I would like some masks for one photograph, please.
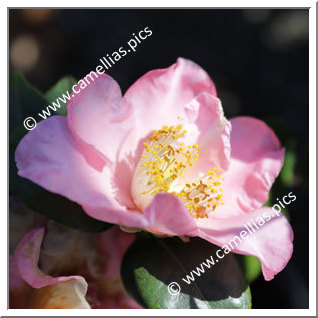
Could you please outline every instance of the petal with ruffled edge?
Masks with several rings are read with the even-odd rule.
[[[77,147],[68,130],[66,123],[66,118],[61,116],[55,116],[37,124],[37,128],[27,134],[20,142],[16,150],[15,157],[18,169],[18,174],[22,177],[26,178],[40,185],[50,191],[64,196],[78,203],[91,202],[102,205],[109,206],[112,196],[107,197],[106,193],[111,194],[110,175],[109,169],[104,169],[102,174],[88,164],[81,152]]]
[[[255,256],[261,261],[264,278],[269,281],[286,266],[293,252],[293,231],[286,217],[282,214],[277,215],[271,208],[263,207],[251,213],[241,215],[227,219],[209,218],[211,219],[198,220],[197,223],[200,228],[197,235],[216,245],[229,249],[236,253]],[[243,230],[248,234],[243,234],[243,239],[240,235]],[[252,223],[255,222],[256,226]]]
[[[238,117],[231,120],[232,129],[231,136],[231,163],[229,169],[223,174],[224,180],[222,185],[224,192],[224,197],[225,205],[218,207],[215,211],[215,216],[219,218],[224,218],[252,211],[260,207],[267,201],[269,192],[283,165],[285,150],[281,146],[279,141],[274,132],[263,121],[249,117]]]
[[[130,87],[123,98],[118,84],[110,77],[104,74],[95,76],[91,74],[91,82],[79,94],[74,96],[68,103],[68,127],[77,141],[82,141],[85,146],[101,152],[105,159],[114,162],[119,146],[125,148],[125,153],[133,154],[141,138],[145,138],[151,131],[166,125],[171,125],[175,124],[177,117],[183,115],[185,105],[199,93],[204,92],[216,95],[215,86],[206,72],[199,66],[193,62],[185,59],[179,58],[176,63],[165,69],[152,70],[141,77]]]
[[[85,295],[87,290],[87,284],[82,276],[52,277],[44,274],[39,268],[37,264],[39,259],[40,248],[44,233],[44,228],[36,229],[28,233],[21,241],[16,249],[14,256],[17,268],[21,277],[28,285],[26,292],[28,296],[26,302],[22,304],[24,308],[91,308],[85,299]],[[30,286],[34,288],[29,289]]]
[[[192,100],[185,106],[188,113],[188,120],[184,127],[187,131],[187,136],[183,139],[186,145],[198,144],[201,149],[199,153],[199,159],[191,168],[187,167],[185,171],[184,182],[193,180],[198,177],[199,173],[205,174],[214,167],[220,168],[223,170],[227,170],[230,164],[230,158],[231,150],[230,139],[231,125],[224,115],[221,101],[216,97],[207,93],[201,93]]]
[[[152,70],[141,77],[130,87],[122,100],[119,87],[113,79],[105,75],[98,78],[71,100],[68,104],[68,125],[73,135],[78,142],[83,141],[84,148],[89,147],[99,150],[104,156],[105,160],[115,164],[114,169],[114,182],[119,191],[118,200],[130,209],[137,209],[130,195],[130,187],[134,168],[140,158],[143,148],[143,141],[154,129],[158,129],[165,125],[176,125],[180,124],[185,126],[193,119],[193,112],[187,105],[196,95],[205,92],[216,96],[215,86],[206,72],[199,66],[191,61],[179,58],[176,63],[165,69]],[[194,136],[193,130],[190,135]]]
[[[96,74],[97,78],[92,74],[93,81],[82,90],[79,94],[74,96],[67,104],[68,114],[67,113],[68,126],[74,137],[85,148],[99,152],[107,161],[111,163],[115,162],[117,150],[122,142],[134,126],[131,112],[132,110],[122,97],[121,91],[116,81],[106,74]]]
[[[120,268],[122,259],[126,251],[135,239],[134,235],[125,233],[115,226],[106,231],[96,235],[71,229],[53,221],[51,221],[47,224],[44,239],[42,243],[40,257],[41,270],[48,275],[62,276],[68,273],[79,273],[84,277],[88,284],[88,289],[86,297],[92,308],[142,308],[131,299],[123,287],[120,276]]]
[[[119,194],[120,190],[113,183],[113,173],[110,167],[105,166],[101,173],[89,164],[82,154],[68,129],[66,122],[66,118],[61,116],[55,116],[38,124],[37,128],[26,135],[21,141],[17,148],[15,156],[19,175],[32,181],[38,184],[49,191],[59,194],[83,206],[84,210],[87,205],[87,213],[93,217],[109,222],[135,227],[141,227],[145,224],[144,219],[139,212],[130,210],[127,212],[126,207],[119,204],[116,198]],[[93,210],[88,207],[92,206]]]
[[[215,86],[209,76],[200,66],[189,60],[178,58],[177,62],[168,68],[153,70],[147,73],[140,78],[129,88],[124,96],[127,101],[135,108],[135,115],[138,121],[138,125],[143,125],[142,129],[145,131],[145,135],[154,129],[160,128],[163,125],[167,125],[174,124],[178,116],[184,115],[184,106],[188,103],[197,95],[203,92],[216,96]]]
[[[128,104],[133,108],[134,128],[123,141],[118,152],[116,167],[117,177],[121,184],[126,184],[122,187],[121,200],[132,209],[134,204],[129,194],[133,171],[139,160],[144,147],[143,143],[148,135],[154,130],[167,126],[183,126],[188,132],[183,140],[185,144],[203,143],[209,149],[205,157],[207,161],[205,165],[199,165],[204,169],[213,164],[226,170],[229,164],[229,143],[228,138],[230,130],[228,128],[229,124],[224,117],[220,102],[216,97],[215,87],[209,76],[200,66],[189,60],[179,58],[176,63],[165,69],[152,70],[141,77],[129,88],[124,97]],[[199,172],[191,169],[195,174]],[[189,171],[188,176],[193,174]]]
[[[125,93],[124,98],[131,106],[134,110],[135,123],[134,132],[138,132],[138,136],[137,140],[144,138],[155,129],[159,129],[164,125],[168,125],[187,124],[189,115],[186,106],[194,97],[203,92],[216,96],[216,89],[209,75],[197,64],[187,59],[178,58],[177,62],[169,67],[164,69],[158,69],[150,71],[137,80]],[[132,145],[131,137],[126,141],[125,145]]]

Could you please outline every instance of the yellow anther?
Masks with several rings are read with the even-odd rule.
[[[221,179],[221,168],[215,167],[210,170],[201,178],[190,183],[186,183],[182,188],[182,180],[177,180],[184,176],[184,170],[193,166],[198,159],[201,148],[198,144],[189,145],[185,145],[184,142],[179,142],[179,138],[188,132],[183,129],[181,124],[176,126],[164,126],[158,130],[154,130],[152,137],[147,138],[149,142],[144,142],[144,151],[141,158],[138,170],[140,175],[139,180],[137,176],[133,182],[137,187],[141,187],[137,194],[140,196],[146,196],[146,198],[141,200],[148,200],[146,204],[142,204],[144,208],[150,203],[153,196],[157,193],[167,192],[172,193],[179,197],[184,203],[192,216],[198,218],[208,218],[209,213],[213,212],[217,206],[224,204],[221,184],[221,180],[224,181],[224,178]],[[136,199],[136,194],[133,198]]]

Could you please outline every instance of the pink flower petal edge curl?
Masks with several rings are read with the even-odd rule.
[[[206,72],[194,62],[180,58],[168,68],[150,71],[135,82],[123,96],[117,83],[107,75],[101,76],[68,103],[68,117],[55,116],[39,123],[37,128],[27,134],[20,143],[16,151],[16,160],[20,175],[40,185],[50,191],[64,196],[80,204],[88,215],[100,220],[128,227],[145,229],[149,231],[174,236],[198,236],[221,247],[243,230],[246,222],[271,212],[270,208],[262,207],[266,201],[271,187],[282,167],[284,159],[284,150],[274,132],[262,121],[249,117],[237,117],[228,121],[224,116],[221,103],[216,94],[215,86]],[[256,256],[261,261],[263,274],[266,280],[270,280],[286,266],[292,254],[293,231],[283,214],[269,220],[251,237],[234,248],[233,252]],[[210,178],[218,187],[214,188],[206,181]],[[199,146],[200,154],[193,149]],[[191,150],[183,149],[183,144]]]
[[[87,290],[87,284],[83,277],[77,276],[52,277],[43,273],[37,265],[39,260],[40,252],[40,248],[44,233],[44,229],[40,228],[32,231],[25,235],[17,247],[14,255],[10,255],[10,273],[9,277],[10,281],[9,287],[10,293],[10,308],[76,308],[80,309],[91,308],[85,298]]]
[[[27,233],[16,247],[14,255],[10,255],[10,273],[9,278],[10,308],[49,309],[63,308],[68,309],[81,309],[92,308],[97,309],[122,308],[142,308],[129,296],[125,290],[120,277],[120,266],[125,253],[134,240],[134,236],[122,231],[116,226],[107,231],[94,236],[97,244],[93,244],[93,237],[86,233],[82,233],[59,226],[53,222],[49,222],[45,228],[37,228]],[[79,273],[81,275],[63,276],[63,273]],[[56,277],[47,274],[50,272],[57,273]],[[37,263],[41,262],[41,270]]]

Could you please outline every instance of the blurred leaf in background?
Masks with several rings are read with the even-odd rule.
[[[52,88],[47,91],[44,95],[49,104],[50,104],[55,101],[60,97],[66,92],[71,92],[72,90],[72,86],[77,82],[74,78],[70,76],[66,76],[59,80]],[[66,104],[59,100],[59,104],[61,107],[57,109],[56,114],[66,116],[67,113]]]

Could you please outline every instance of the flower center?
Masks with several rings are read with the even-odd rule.
[[[182,179],[185,169],[192,166],[198,159],[201,148],[196,144],[184,146],[182,139],[187,132],[180,126],[163,126],[162,129],[154,131],[151,137],[148,137],[148,142],[144,142],[144,150],[136,168],[132,183],[132,195],[135,202],[143,211],[151,202],[155,194],[162,192],[167,192],[177,195],[185,204],[191,215],[197,218],[201,218],[208,217],[209,212],[213,212],[218,205],[223,204],[223,190],[221,187],[221,180],[223,181],[221,174],[221,170],[215,167],[206,174],[190,183],[183,183]]]

